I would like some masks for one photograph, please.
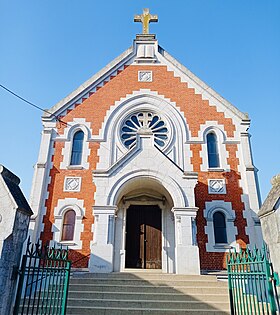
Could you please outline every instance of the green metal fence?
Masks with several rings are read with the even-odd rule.
[[[17,293],[13,315],[23,314],[34,315],[44,314],[45,315],[53,314],[62,315],[66,314],[67,297],[69,282],[71,263],[68,259],[68,249],[51,247],[47,246],[42,247],[39,242],[32,245],[29,238],[27,245],[26,253],[23,257],[21,267],[19,271],[20,276],[19,279]]]
[[[268,315],[274,315],[279,314],[279,303],[277,295],[276,286],[279,282],[277,274],[273,272],[273,268],[271,263],[267,246],[263,245],[264,246],[260,249],[255,248],[251,250],[248,248],[239,252],[234,251],[229,253],[227,257],[227,263],[228,279],[231,314],[234,315],[253,315],[257,314]]]

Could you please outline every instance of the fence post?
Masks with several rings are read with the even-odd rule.
[[[276,315],[276,306],[273,287],[273,282],[274,280],[273,275],[271,272],[271,264],[267,259],[266,254],[265,256],[265,270],[267,279],[268,289],[269,300],[271,313],[272,315]]]
[[[68,292],[69,283],[70,275],[71,263],[72,262],[68,261],[66,263],[66,275],[65,279],[63,295],[63,299],[62,310],[61,315],[65,315],[66,313],[67,302]]]
[[[230,252],[229,252],[226,259],[227,260],[227,264],[228,280],[229,297],[230,301],[230,307],[231,315],[233,315],[235,314],[234,309],[234,305],[232,287],[231,268],[230,263]]]
[[[27,255],[23,255],[22,261],[21,263],[21,267],[19,271],[20,278],[19,276],[19,278],[17,292],[16,297],[15,304],[13,312],[14,315],[17,315],[19,310],[20,303],[22,291],[24,280],[25,271],[27,258]]]

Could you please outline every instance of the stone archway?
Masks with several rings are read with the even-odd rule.
[[[175,273],[175,241],[174,216],[171,210],[173,207],[173,201],[168,191],[156,180],[147,177],[140,180],[135,178],[123,185],[118,199],[117,214],[115,220],[114,264],[114,271],[123,271],[129,268],[156,269],[161,269],[167,273]],[[133,242],[136,242],[135,246],[133,246]],[[127,235],[133,233],[135,235]]]
[[[96,186],[95,203],[93,210],[95,220],[93,228],[94,238],[92,242],[91,255],[89,266],[90,271],[95,272],[125,271],[125,245],[126,217],[127,210],[131,204],[152,205],[158,205],[162,211],[162,271],[166,273],[191,274],[199,274],[199,256],[198,249],[195,239],[195,221],[197,210],[194,203],[194,188],[197,182],[197,173],[187,172],[179,167],[154,145],[154,140],[152,135],[144,133],[139,133],[134,147],[116,163],[107,169],[98,169],[93,172],[93,179]]]

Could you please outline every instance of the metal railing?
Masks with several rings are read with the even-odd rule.
[[[260,314],[265,315],[276,315],[279,310],[279,304],[276,287],[278,284],[278,274],[274,273],[267,246],[264,244],[262,248],[260,249],[255,248],[251,250],[248,248],[239,252],[234,251],[229,253],[227,257],[227,262],[228,280],[231,314],[234,315],[256,315]]]
[[[26,255],[23,255],[21,267],[19,271],[20,276],[18,286],[14,310],[14,315],[22,314],[37,314],[35,315],[42,314],[47,315],[51,314],[66,315],[67,298],[69,282],[71,263],[68,259],[68,249],[45,246],[41,246],[38,240],[37,244],[32,244],[29,238],[27,245]]]

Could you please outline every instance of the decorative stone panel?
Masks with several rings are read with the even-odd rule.
[[[81,177],[65,177],[64,186],[64,191],[74,192],[73,191],[79,192],[81,188]]]
[[[138,81],[141,82],[152,82],[152,71],[138,71]]]
[[[209,194],[226,194],[226,187],[225,180],[223,179],[209,179],[208,182],[208,190]]]

